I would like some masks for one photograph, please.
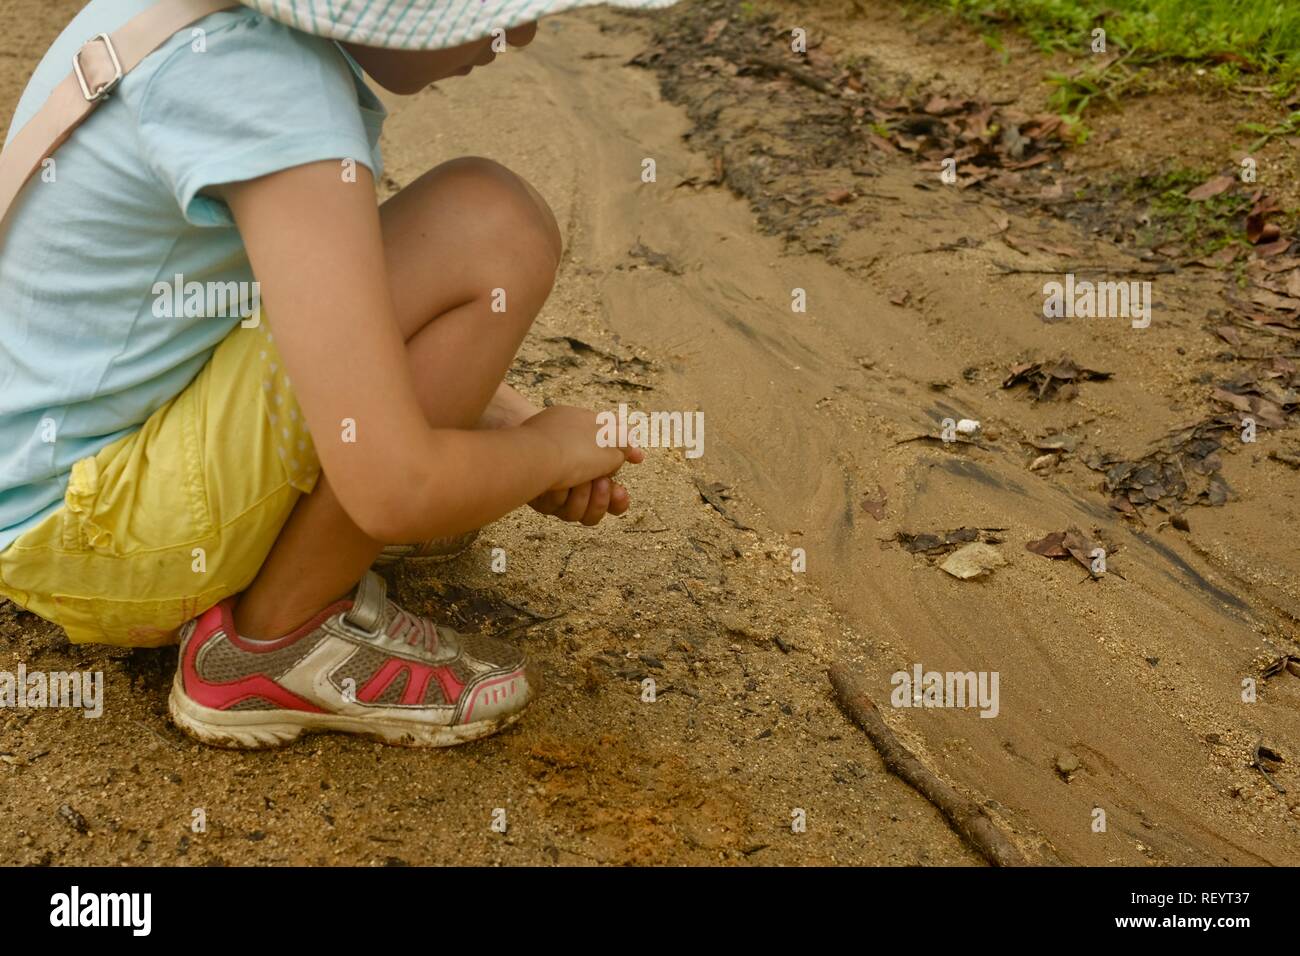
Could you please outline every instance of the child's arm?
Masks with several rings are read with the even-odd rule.
[[[411,541],[457,533],[483,525],[550,490],[573,487],[614,472],[626,461],[640,462],[643,452],[596,446],[597,421],[593,412],[552,406],[518,426],[499,430],[432,429],[419,406],[387,279],[379,217],[370,171],[359,167],[355,183],[344,182],[338,162],[320,162],[215,190],[231,209],[247,249],[276,342],[331,486],[350,517],[369,536],[383,542]],[[346,419],[355,421],[355,443],[341,440]]]
[[[520,424],[537,414],[540,410],[527,399],[507,384],[502,383],[498,388],[480,420],[480,428],[502,428]]]
[[[588,526],[595,526],[606,515],[622,515],[629,509],[630,501],[627,488],[607,476],[572,488],[547,491],[529,502],[530,507],[542,514],[556,517],[563,521],[580,522]],[[503,383],[498,389],[480,421],[480,427],[499,428],[520,424],[537,413],[539,409],[509,386]]]

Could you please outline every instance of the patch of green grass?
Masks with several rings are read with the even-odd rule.
[[[1081,145],[1087,142],[1091,135],[1091,130],[1077,114],[1064,113],[1061,117],[1064,125],[1062,135],[1065,140],[1076,145]]]
[[[1011,53],[1005,48],[1000,35],[992,33],[984,33],[981,38],[986,45],[993,51],[998,54],[1003,64],[1005,65],[1010,62]]]
[[[1214,171],[1183,167],[1136,179],[1128,185],[1128,198],[1137,203],[1146,202],[1151,223],[1139,230],[1138,239],[1141,244],[1151,246],[1176,239],[1195,254],[1204,255],[1230,244],[1246,242],[1243,227],[1244,217],[1251,204],[1248,193],[1238,187],[1204,201],[1193,201],[1187,198],[1187,193],[1211,177]]]
[[[1049,72],[1048,80],[1054,88],[1048,103],[1062,115],[1080,116],[1094,100],[1099,99],[1115,102],[1125,87],[1132,85],[1133,74],[1110,79],[1104,73],[1088,71],[1076,74]]]
[[[1155,87],[1145,67],[1136,70],[1103,68],[1099,70],[1086,70],[1074,73],[1049,72],[1046,80],[1054,87],[1048,103],[1070,127],[1077,127],[1078,131],[1073,138],[1076,143],[1085,142],[1087,130],[1082,121],[1083,114],[1094,101],[1103,100],[1112,103],[1118,102],[1121,95],[1139,90],[1148,91]]]
[[[1300,111],[1295,111],[1279,124],[1272,126],[1263,123],[1251,122],[1241,124],[1240,128],[1242,132],[1252,133],[1259,137],[1246,152],[1252,153],[1258,151],[1268,142],[1275,137],[1300,135]]]
[[[1134,65],[1166,60],[1192,61],[1210,67],[1223,65],[1222,76],[1233,76],[1242,69],[1273,75],[1291,89],[1300,77],[1300,3],[1295,0],[927,0],[980,23],[1015,22],[1044,50],[1090,51],[1093,30],[1100,26],[1106,30],[1107,50],[1116,49],[1129,55]]]

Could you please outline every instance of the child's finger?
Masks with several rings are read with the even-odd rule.
[[[557,514],[562,520],[574,522],[581,520],[585,513],[591,494],[592,484],[588,482],[570,489],[567,501]]]
[[[633,464],[639,464],[643,462],[645,458],[645,452],[642,448],[635,446],[628,446],[624,451],[624,456],[626,461]]]
[[[595,526],[607,513],[610,502],[612,482],[604,477],[592,482],[592,489],[586,510],[582,518],[582,523],[587,526]]]
[[[544,515],[554,515],[566,503],[568,496],[568,488],[556,491],[548,491],[537,497],[531,504],[535,510]]]
[[[630,497],[626,488],[618,482],[611,482],[610,502],[608,512],[613,515],[618,516],[623,514],[627,511],[630,504]]]

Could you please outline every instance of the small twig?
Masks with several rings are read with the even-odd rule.
[[[920,441],[931,443],[937,443],[944,446],[963,446],[974,447],[990,451],[990,446],[978,441],[961,438],[955,438],[950,441],[946,441],[939,436],[923,434],[895,441],[894,445],[898,445]]]
[[[154,736],[160,741],[172,749],[179,750],[182,748],[174,741],[169,739],[157,730],[140,720],[133,720],[132,722],[139,726]]]
[[[978,804],[961,794],[926,767],[894,735],[856,677],[843,664],[837,664],[827,672],[838,702],[852,720],[864,731],[879,753],[887,769],[921,793],[948,819],[958,834],[994,866],[1027,866],[1029,862],[1008,836]]]
[[[1260,752],[1265,749],[1261,743],[1256,743],[1253,749],[1252,758],[1250,766],[1257,770],[1265,780],[1269,784],[1280,794],[1284,794],[1288,791],[1274,780],[1269,770],[1265,766]]]
[[[991,273],[990,274],[996,277],[1021,274],[1031,274],[1042,275],[1046,274],[1057,275],[1062,274],[1062,269],[1050,269],[1028,268],[1011,267],[1001,263],[993,263],[998,266],[1000,271]]]
[[[522,632],[525,632],[538,624],[555,620],[567,616],[570,612],[566,610],[557,614],[546,617],[539,617],[534,620],[522,622],[503,631],[498,635],[502,638],[510,638]]]
[[[769,70],[786,74],[796,81],[816,91],[832,97],[839,97],[839,91],[829,82],[793,64],[774,58],[758,55],[752,55],[746,59],[749,64]]]
[[[1082,265],[1064,265],[1058,268],[1048,269],[1014,267],[1001,262],[993,262],[1001,271],[989,273],[996,277],[1019,274],[1061,275],[1067,272],[1074,273],[1105,273],[1122,276],[1135,275],[1157,275],[1166,274],[1157,269],[1123,268],[1115,268],[1104,266]]]
[[[976,246],[965,245],[957,242],[949,242],[919,250],[917,254],[929,254],[941,252],[954,252],[978,247]]]
[[[1267,770],[1263,766],[1258,763],[1252,763],[1252,765],[1261,775],[1267,783],[1275,789],[1278,793],[1285,794],[1287,791],[1279,784],[1275,781]]]
[[[543,622],[553,620],[568,613],[567,609],[551,615],[542,615],[526,607],[515,604],[503,598],[496,598],[499,603],[531,618],[536,622]]]
[[[693,603],[699,606],[700,602],[695,596],[684,579],[682,579],[678,582],[682,585],[684,591]]]

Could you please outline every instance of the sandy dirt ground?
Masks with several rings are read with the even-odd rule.
[[[1204,269],[1159,269],[1095,226],[1011,194],[940,187],[937,174],[845,127],[843,102],[789,76],[739,69],[750,33],[796,24],[835,38],[818,55],[865,63],[879,96],[930,90],[1031,101],[1039,94],[962,32],[928,33],[890,12],[827,4],[768,6],[777,19],[755,25],[706,0],[642,20],[595,11],[545,22],[533,46],[463,80],[391,104],[386,193],[455,155],[489,155],[529,178],[554,206],[567,239],[561,280],[510,377],[536,400],[705,413],[705,455],[692,461],[665,449],[628,476],[634,511],[591,532],[519,513],[488,529],[470,554],[435,570],[397,570],[392,584],[407,605],[451,622],[511,635],[543,663],[548,693],[512,731],[478,744],[432,754],[319,736],[272,753],[232,754],[196,746],[169,726],[165,703],[176,652],[71,647],[56,629],[9,605],[0,606],[0,669],[104,670],[107,699],[102,719],[58,711],[0,711],[0,862],[26,864],[367,864],[484,863],[981,864],[930,804],[886,770],[867,740],[838,710],[824,672],[839,660],[852,664],[898,734],[935,772],[978,800],[1035,862],[1100,865],[1300,863],[1300,677],[1269,665],[1298,654],[1300,476],[1269,452],[1297,445],[1294,413],[1250,444],[1216,449],[1227,501],[1171,515],[1153,506],[1117,511],[1092,462],[1143,458],[1176,428],[1212,416],[1211,388],[1247,364],[1211,332],[1228,296],[1222,276]],[[1156,308],[1148,330],[1115,319],[1042,321],[1042,283],[1073,261],[1154,281]],[[0,12],[0,103],[7,117],[28,71],[78,4],[15,0]],[[995,719],[971,709],[888,708],[893,672],[924,670],[998,672],[1002,699]],[[1113,378],[1080,384],[1068,400],[1037,402],[1002,383],[1012,365],[1068,356]],[[1025,544],[1070,527],[1106,548],[1107,574],[1029,552]],[[1006,562],[977,580],[956,580],[937,565],[975,533]],[[978,443],[934,441],[945,417],[981,420]],[[935,547],[910,551],[898,535],[936,534]],[[1107,155],[1092,146],[1067,162],[1099,168]],[[507,572],[491,571],[492,548],[505,549]],[[805,290],[807,312],[791,310],[793,289]],[[495,810],[505,809],[508,833],[491,830]],[[1259,685],[1255,702],[1242,701],[1243,679]],[[656,702],[642,701],[644,679],[655,680]]]

